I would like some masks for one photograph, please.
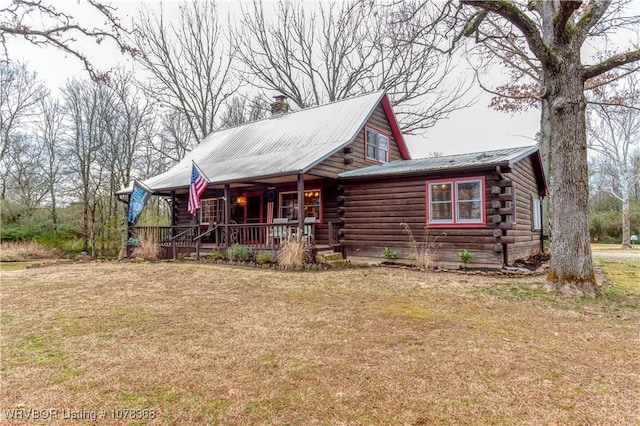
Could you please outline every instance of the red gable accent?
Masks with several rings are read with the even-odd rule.
[[[411,159],[411,157],[403,136],[401,132],[397,121],[388,97],[386,91],[381,100],[382,107],[387,117],[390,127],[403,160],[407,160]]]

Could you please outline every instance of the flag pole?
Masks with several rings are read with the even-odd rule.
[[[208,177],[197,164],[194,159],[193,161],[192,159],[192,164],[196,167],[200,174],[202,174],[208,183],[210,183],[211,182],[209,178]]]

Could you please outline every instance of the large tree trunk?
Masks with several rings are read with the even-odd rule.
[[[631,249],[630,237],[631,233],[630,226],[630,198],[628,194],[628,189],[624,188],[627,192],[623,198],[622,221],[622,249]]]
[[[553,225],[551,266],[548,277],[553,287],[565,294],[583,295],[594,297],[602,294],[595,278],[588,229],[588,171],[585,117],[586,103],[579,53],[573,54],[568,48],[564,55],[558,55],[557,70],[545,70],[546,84],[550,109],[550,121],[552,132],[551,149],[552,189]]]
[[[550,108],[548,99],[542,99],[540,107],[541,108],[540,131],[538,139],[538,145],[540,149],[545,176],[547,180],[547,184],[551,187],[552,178],[551,165],[551,135]],[[542,203],[542,209],[543,218],[542,229],[544,235],[550,236],[552,232],[551,225],[551,221],[553,217],[553,212],[552,205],[553,195],[551,192]]]

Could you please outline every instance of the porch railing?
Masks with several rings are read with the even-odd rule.
[[[257,249],[277,249],[287,237],[298,233],[298,222],[293,222],[275,224],[271,223],[241,224],[232,223],[228,225],[218,224],[213,227],[202,232],[199,226],[137,226],[131,228],[132,237],[129,241],[133,244],[137,243],[141,238],[154,238],[162,247],[172,247],[175,254],[176,248],[198,248],[202,247],[215,248],[224,248],[227,241],[226,233],[230,234],[228,240],[229,246],[236,244],[244,245]],[[303,233],[309,242],[314,242],[315,230],[315,223],[305,223]]]
[[[332,221],[328,222],[329,245],[331,247],[337,247],[340,245],[339,238],[339,222],[330,222]]]
[[[197,234],[197,227],[193,226],[136,226],[131,228],[131,237],[128,242],[135,245],[143,239],[152,239],[156,241],[161,245],[168,245],[175,244],[179,246],[193,246],[195,237]]]

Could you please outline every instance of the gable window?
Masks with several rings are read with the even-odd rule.
[[[279,194],[279,218],[286,218],[290,220],[298,220],[298,193],[294,191],[290,192],[283,192]],[[313,190],[306,190],[304,193],[304,218],[314,217],[317,222],[321,220],[321,189],[315,189]]]
[[[384,163],[389,162],[389,137],[376,130],[367,127],[365,131],[366,159]]]
[[[213,198],[209,199],[201,199],[200,220],[200,224],[208,224],[211,222],[216,222],[220,223],[224,222],[224,198]]]
[[[485,209],[484,178],[474,178],[456,179],[427,182],[427,225],[432,226],[475,226],[485,223]]]

